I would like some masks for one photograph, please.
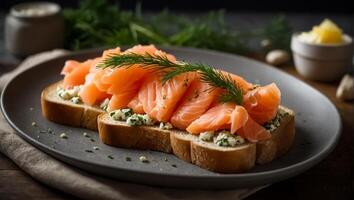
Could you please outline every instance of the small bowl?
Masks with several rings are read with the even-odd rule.
[[[313,44],[301,41],[299,38],[299,33],[295,33],[292,37],[291,43],[291,47],[295,64],[296,70],[304,77],[311,80],[322,81],[332,81],[337,80],[343,76],[352,65],[353,52],[354,50],[353,41],[351,37],[347,35],[344,35],[344,42],[340,44]]]

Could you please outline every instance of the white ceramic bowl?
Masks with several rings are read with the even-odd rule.
[[[299,74],[306,78],[311,80],[324,81],[333,81],[338,79],[342,77],[345,72],[352,66],[353,52],[354,48],[352,39],[349,35],[344,35],[344,43],[338,44],[312,44],[299,40],[299,33],[295,33],[292,37],[291,43],[291,47],[296,68]]]

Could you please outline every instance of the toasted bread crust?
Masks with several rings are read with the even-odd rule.
[[[121,147],[125,148],[129,148],[149,150],[159,151],[169,153],[173,152],[172,151],[170,139],[170,131],[150,127],[146,126],[130,126],[123,122],[116,121],[109,123],[106,119],[110,117],[106,114],[98,115],[98,125],[99,135],[102,142],[109,145]]]
[[[285,110],[285,111],[290,114],[283,118],[281,122],[279,127],[272,133],[272,137],[268,140],[263,142],[257,142],[257,158],[256,162],[259,164],[263,164],[268,163],[277,158],[285,154],[289,150],[293,143],[295,136],[295,113],[291,110],[282,106],[279,108]]]
[[[126,148],[153,150],[174,154],[181,159],[188,162],[209,170],[224,173],[233,173],[242,172],[252,168],[256,163],[263,164],[269,162],[286,153],[290,148],[294,140],[295,132],[295,127],[294,112],[284,107],[280,107],[290,113],[285,119],[281,121],[281,125],[273,132],[270,140],[256,144],[250,143],[235,147],[219,147],[210,143],[200,141],[198,137],[179,130],[163,130],[156,127],[144,126],[132,127],[123,122],[111,120],[107,113],[99,109],[81,104],[76,104],[62,100],[56,96],[56,89],[62,82],[58,82],[49,86],[42,91],[41,102],[43,116],[52,121],[62,124],[86,128],[99,131],[99,135],[103,143],[114,146]]]
[[[43,90],[41,94],[41,103],[42,113],[44,117],[51,121],[58,123],[77,127],[81,127],[93,130],[97,130],[97,116],[103,112],[102,110],[92,107],[87,106],[82,104],[75,104],[68,101],[63,100],[57,97],[56,91],[57,87],[61,85],[62,81],[52,84]]]
[[[185,134],[181,133],[175,133],[170,135],[171,144],[173,151],[174,154],[179,158],[187,162],[192,162],[191,149],[191,142],[192,138],[189,136]]]
[[[225,148],[215,147],[207,145],[203,142],[197,141],[192,141],[191,144],[191,155],[192,163],[196,164],[196,165],[209,170],[218,172],[227,173],[234,173],[243,172],[250,169],[255,165],[256,155],[256,144],[250,143],[241,146],[236,148],[231,147]]]

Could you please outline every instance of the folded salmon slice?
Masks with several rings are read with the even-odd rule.
[[[211,108],[197,119],[190,124],[186,129],[189,133],[196,134],[198,134],[202,132],[211,131],[216,131],[222,129],[230,128],[231,120],[231,115],[234,110],[236,106],[234,103],[221,103]]]
[[[181,101],[171,117],[170,121],[172,125],[180,129],[184,130],[195,120],[208,110],[215,98],[217,98],[221,91],[220,89],[215,89],[211,90],[211,86],[208,84],[203,82],[198,78],[192,82],[190,86],[187,90]]]
[[[232,134],[238,133],[237,134],[251,142],[255,142],[269,139],[271,135],[267,130],[252,119],[248,114],[245,108],[241,106],[236,105],[232,103],[224,103],[216,106],[210,109],[204,114],[196,120],[189,125],[186,130],[190,133],[194,134],[198,134],[202,132],[211,131],[216,131],[224,129],[229,129]]]
[[[242,89],[243,93],[247,93],[250,89],[254,87],[254,85],[253,84],[246,81],[246,80],[239,76],[231,73],[220,70],[225,76],[230,76],[234,81],[236,85]]]
[[[61,73],[65,75],[63,83],[63,86],[65,89],[84,84],[86,75],[89,74],[91,67],[96,65],[98,61],[97,59],[91,59],[81,63],[76,61],[67,61]]]
[[[271,134],[262,126],[260,125],[250,117],[248,117],[246,124],[237,131],[237,134],[251,142],[255,142],[267,140],[271,138]]]
[[[86,80],[85,83],[81,89],[79,93],[79,95],[81,99],[85,104],[90,105],[94,105],[98,103],[107,98],[109,98],[112,96],[104,92],[99,90],[93,81],[94,75],[95,74],[91,73],[86,76]]]
[[[257,123],[262,124],[271,120],[276,116],[277,111],[280,104],[281,97],[281,93],[275,83],[273,83],[268,85],[256,88],[256,89],[250,91],[244,95],[244,106],[248,112],[249,114]]]
[[[133,109],[134,113],[143,114],[145,113],[143,108],[143,104],[139,101],[139,96],[137,93],[132,100],[128,103],[128,107]]]
[[[129,103],[136,95],[137,94],[141,84],[138,83],[132,86],[131,86],[130,90],[119,92],[121,93],[115,94],[114,94],[110,100],[108,107],[108,111],[110,111],[125,108],[127,107]]]
[[[150,75],[152,71],[151,69],[142,68],[141,65],[136,64],[128,67],[124,67],[112,69],[106,69],[101,72],[97,76],[95,80],[97,85],[99,89],[104,90],[109,94],[113,95],[112,99],[109,105],[109,110],[118,109],[127,107],[129,103],[136,95],[145,77]],[[176,61],[175,56],[169,55],[164,52],[157,50],[154,45],[150,45],[146,46],[137,45],[130,49],[126,50],[123,54],[133,53],[140,54],[145,54],[147,53],[153,56],[160,55],[165,55],[172,61]]]
[[[80,62],[73,60],[67,60],[65,63],[63,68],[60,74],[62,75],[66,75],[69,74],[77,67],[81,64]]]
[[[167,122],[171,117],[179,101],[180,101],[187,90],[190,84],[196,77],[196,73],[186,73],[177,76],[171,79],[163,84],[161,81],[161,76],[157,74],[148,78],[143,85],[139,92],[139,101],[142,103],[145,114],[146,113],[152,118],[158,121]]]

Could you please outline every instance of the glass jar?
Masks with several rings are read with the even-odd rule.
[[[64,20],[61,14],[61,9],[58,4],[47,2],[34,2],[32,3],[26,3],[18,4],[12,7],[9,14],[6,16],[5,23],[5,48],[11,53],[18,56],[26,56],[44,51],[63,47],[64,39]]]

